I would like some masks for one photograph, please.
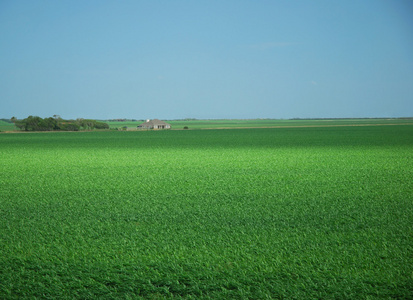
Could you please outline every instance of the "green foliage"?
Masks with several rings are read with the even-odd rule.
[[[413,249],[411,221],[413,217],[413,125],[356,127],[165,131],[113,131],[43,134],[0,134],[0,164],[5,171],[0,173],[0,298],[80,298],[105,298],[274,299],[411,299],[413,295]]]
[[[73,122],[63,122],[59,124],[59,129],[63,131],[79,131],[80,127],[77,123]]]
[[[107,123],[101,122],[94,120],[88,119],[66,120],[61,119],[57,114],[54,118],[51,117],[43,119],[37,116],[30,116],[22,120],[18,120],[14,117],[11,119],[19,129],[27,131],[51,131],[55,130],[70,131],[78,131],[81,129],[87,130],[100,129],[109,129],[109,125]]]
[[[42,129],[47,131],[56,130],[60,129],[58,125],[58,124],[57,120],[51,117],[43,119],[39,122],[39,127]]]
[[[109,125],[107,123],[103,122],[96,121],[95,126],[96,129],[109,129]]]
[[[94,120],[90,119],[77,119],[76,121],[78,126],[81,127],[86,130],[99,129],[109,129],[109,125],[107,123]]]

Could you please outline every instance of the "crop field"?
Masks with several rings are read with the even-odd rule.
[[[188,127],[188,129],[216,129],[247,128],[267,128],[290,127],[308,127],[321,126],[325,127],[334,126],[354,126],[381,125],[408,124],[413,125],[413,118],[397,119],[381,119],[367,118],[365,119],[308,119],[297,120],[263,119],[246,119],[200,120],[195,119],[191,120],[167,120],[167,122],[171,124],[172,129],[184,129],[184,127]],[[110,128],[121,128],[125,126],[135,128],[144,121],[130,121],[122,122],[108,121]]]
[[[197,299],[413,299],[413,125],[318,127],[193,130],[20,133],[0,134],[0,299],[89,299],[93,298],[152,299],[174,298]]]
[[[267,128],[290,127],[333,126],[355,126],[397,124],[413,124],[413,119],[404,119],[307,119],[288,120],[272,119],[257,119],[225,120],[198,120],[168,121],[171,125],[173,129],[181,129],[186,126],[190,129],[238,128]]]
[[[6,122],[2,120],[0,120],[0,131],[11,131],[16,130],[16,128],[13,123]]]

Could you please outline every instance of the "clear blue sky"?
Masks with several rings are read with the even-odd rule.
[[[37,116],[48,117],[57,114],[64,118],[153,118],[168,119],[191,118],[259,118],[373,117],[413,117],[413,1],[389,0],[270,0],[194,0],[188,1],[124,0],[120,1],[88,0],[0,0],[0,118]]]

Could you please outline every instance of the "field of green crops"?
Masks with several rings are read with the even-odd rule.
[[[413,119],[319,119],[309,120],[303,119],[299,120],[263,119],[254,119],[238,120],[235,119],[231,120],[198,120],[168,121],[171,125],[173,129],[181,129],[186,126],[190,129],[200,129],[223,128],[255,128],[288,127],[315,126],[337,126],[360,125],[365,125],[369,124],[373,125],[380,124],[407,124],[405,123],[413,124]]]
[[[23,133],[0,134],[0,299],[50,299],[131,298],[154,299],[172,298],[199,299],[270,299],[277,298],[300,299],[412,299],[413,292],[413,125],[384,126],[196,130]]]
[[[12,123],[7,122],[2,120],[0,120],[0,132],[3,131],[9,131],[16,130],[16,128],[14,124]]]
[[[381,119],[367,118],[365,119],[318,119],[308,120],[304,119],[300,120],[263,119],[244,119],[202,120],[167,120],[167,122],[171,124],[172,129],[183,129],[184,127],[188,127],[188,129],[208,129],[231,128],[260,128],[283,127],[317,126],[333,126],[364,125],[409,124],[413,125],[413,118],[397,119]],[[144,121],[133,121],[119,122],[109,121],[108,123],[111,128],[121,128],[125,126],[135,128]]]

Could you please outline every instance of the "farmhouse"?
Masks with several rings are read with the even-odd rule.
[[[165,122],[158,119],[154,119],[152,120],[148,120],[145,122],[139,125],[138,128],[147,129],[170,129],[171,127],[171,125]]]

